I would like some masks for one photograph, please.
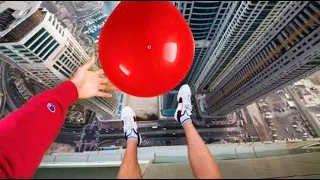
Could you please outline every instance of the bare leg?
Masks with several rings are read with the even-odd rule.
[[[220,171],[211,153],[205,144],[190,120],[186,122],[185,122],[183,126],[186,135],[188,147],[188,157],[192,167],[193,173],[197,179],[210,178],[210,179],[214,178],[216,179],[221,177]]]
[[[137,140],[133,139],[128,139],[127,143],[127,147],[119,170],[118,177],[116,178],[121,179],[141,179],[142,177],[140,168],[138,163],[137,154]]]

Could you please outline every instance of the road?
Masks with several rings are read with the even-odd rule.
[[[320,128],[316,123],[317,119],[313,118],[310,113],[306,106],[302,103],[300,99],[298,98],[299,96],[291,90],[292,86],[288,86],[288,88],[284,88],[291,98],[292,98],[296,105],[298,110],[299,110],[306,121],[311,125],[313,130],[310,129],[310,132],[315,134],[312,135],[318,137],[320,136]]]
[[[9,74],[10,65],[9,64],[5,64],[4,66],[4,70],[2,74],[2,83],[4,92],[4,95],[8,96],[6,98],[7,105],[13,110],[17,110],[22,104],[19,104],[15,98],[13,94],[14,93],[8,93],[8,90],[10,90],[9,86],[8,86]]]
[[[184,130],[183,129],[169,130],[157,130],[159,129],[154,130],[145,128],[139,129],[141,135],[143,136],[146,135],[157,135],[155,136],[162,135],[168,135],[176,133],[177,134],[184,134]],[[229,128],[208,128],[198,129],[196,130],[200,133],[223,133],[232,131],[235,132],[239,132],[240,134],[239,128],[233,127]],[[123,133],[104,134],[103,134],[99,133],[99,136],[102,137],[107,137],[120,136],[122,135],[123,137]],[[102,129],[101,131],[103,131]]]
[[[112,128],[109,126],[100,126],[102,122],[99,122],[96,117],[92,122],[93,123],[87,125],[82,129],[78,129],[62,128],[60,133],[56,141],[62,143],[66,143],[75,146],[75,151],[90,151],[95,150],[98,146],[105,145],[118,145],[122,146],[125,145],[124,137],[122,127],[120,124],[113,122]],[[186,143],[184,130],[180,124],[163,124],[163,121],[159,121],[157,128],[147,127],[139,127],[139,130],[144,141],[143,142],[142,146],[165,145],[169,142],[177,145],[181,145]],[[215,125],[201,126],[197,128],[198,132],[205,141],[215,142],[225,138],[229,136],[236,137],[243,139],[243,135],[240,130],[236,123],[230,126],[224,125]],[[145,125],[153,125],[155,124],[147,121]],[[102,123],[104,124],[108,122]]]
[[[0,65],[1,80],[0,83],[0,94],[1,92],[0,97],[0,118],[1,116],[1,115],[3,112],[6,102],[6,93],[8,92],[4,91],[3,84],[5,82],[4,79],[4,70],[5,62],[2,62]]]

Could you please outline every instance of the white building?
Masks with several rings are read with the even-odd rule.
[[[50,88],[54,87],[63,81],[69,79],[79,66],[83,64],[89,57],[77,42],[68,30],[63,27],[58,21],[56,17],[44,8],[40,8],[41,1],[27,3],[25,2],[13,3],[6,1],[0,5],[0,36],[0,58],[23,71],[28,77],[32,78]],[[97,97],[91,99],[78,101],[85,107],[102,115],[113,115],[118,101],[118,92],[113,92],[113,98],[108,99]]]

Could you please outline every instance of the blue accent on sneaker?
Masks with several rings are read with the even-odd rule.
[[[136,139],[137,140],[139,139],[135,136],[128,136],[127,139],[128,140],[132,138]]]
[[[182,124],[183,127],[184,125],[189,119],[191,122],[191,118],[189,117],[187,118],[183,120],[182,120],[181,124]]]

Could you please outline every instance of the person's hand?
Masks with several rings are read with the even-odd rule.
[[[103,92],[99,90],[113,90],[118,89],[114,86],[108,86],[104,84],[109,83],[109,80],[106,78],[100,78],[100,76],[104,73],[102,69],[94,71],[89,71],[89,68],[94,65],[95,61],[95,56],[93,56],[91,60],[87,62],[78,68],[76,72],[75,72],[70,80],[74,83],[78,91],[79,98],[82,99],[86,98],[90,98],[94,96],[98,96],[108,98],[112,97],[112,94]]]

